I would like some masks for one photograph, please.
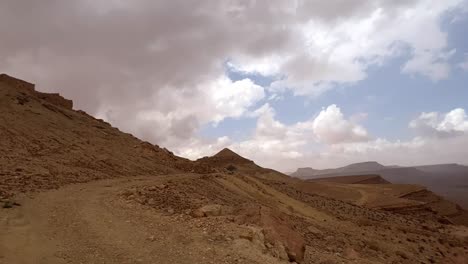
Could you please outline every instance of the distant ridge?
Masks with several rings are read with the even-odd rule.
[[[300,168],[295,172],[290,174],[291,176],[301,178],[309,178],[320,175],[332,174],[341,173],[357,173],[371,171],[377,171],[385,169],[387,167],[375,161],[369,161],[367,162],[354,163],[346,166],[333,169],[328,169],[320,170],[314,169],[310,167]]]
[[[384,179],[395,184],[416,184],[425,186],[435,193],[445,197],[459,204],[465,208],[468,208],[468,190],[465,186],[468,181],[468,166],[452,163],[406,167],[394,165],[390,166],[384,166],[374,161],[351,164],[340,168],[318,170],[310,168],[300,168],[295,172],[289,175],[294,177],[311,180],[316,179],[329,178],[333,178],[345,176],[354,176],[366,174],[375,174],[379,175]]]
[[[365,175],[361,175],[345,176],[332,177],[313,179],[309,181],[322,182],[331,182],[349,184],[390,184],[390,182],[386,180],[379,175],[373,174],[369,174]]]

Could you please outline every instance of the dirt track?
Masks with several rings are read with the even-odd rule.
[[[133,204],[129,204],[115,198],[120,190],[130,185],[135,185],[135,180],[130,181],[121,179],[95,182],[70,186],[36,195],[33,199],[27,198],[21,201],[23,206],[0,210],[0,263],[9,264],[15,263],[22,264],[101,263],[242,263],[274,263],[278,261],[265,255],[256,256],[255,252],[239,255],[239,251],[233,252],[221,242],[214,243],[201,228],[194,228],[190,223],[149,210],[145,210]],[[148,181],[155,182],[156,178],[140,178],[142,184]]]

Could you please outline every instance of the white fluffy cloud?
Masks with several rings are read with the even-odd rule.
[[[265,97],[264,88],[254,84],[249,78],[234,82],[222,75],[214,81],[203,83],[195,87],[173,90],[169,88],[159,89],[157,93],[145,99],[145,103],[133,106],[137,113],[117,110],[112,106],[102,106],[96,116],[109,120],[115,125],[122,127],[139,136],[154,142],[161,142],[170,147],[178,145],[180,141],[184,141],[184,145],[191,140],[194,132],[203,124],[212,123],[216,124],[226,118],[239,118],[248,113],[250,108]]]
[[[414,165],[437,163],[466,163],[466,156],[468,156],[468,149],[463,147],[468,145],[468,119],[463,109],[455,109],[443,115],[435,112],[423,113],[410,123],[410,127],[416,129],[418,135],[408,140],[391,140],[383,138],[372,138],[366,133],[365,137],[358,136],[358,140],[354,140],[356,135],[354,129],[359,124],[354,124],[343,116],[340,109],[336,105],[332,105],[321,111],[315,118],[290,125],[286,125],[276,120],[273,108],[267,104],[254,112],[258,119],[252,137],[237,142],[225,137],[209,141],[192,140],[191,144],[176,150],[181,154],[194,158],[213,154],[225,147],[229,147],[245,157],[255,160],[260,165],[284,171],[293,171],[298,167],[311,166],[317,168],[324,168],[342,166],[352,163],[372,160],[376,160],[385,164]],[[322,145],[317,134],[323,133],[320,129],[316,130],[314,124],[322,121],[325,117],[336,122],[337,126],[342,128],[337,136],[333,136],[333,140]],[[457,132],[456,136],[434,137],[435,133],[428,133],[424,130],[420,130],[421,125],[429,127],[434,131],[449,133]],[[347,129],[347,133],[343,132]]]
[[[409,126],[423,133],[424,135],[446,137],[459,135],[463,133],[468,132],[468,118],[466,114],[464,109],[458,108],[447,113],[443,114],[436,112],[422,113],[419,117],[414,120],[410,122]]]
[[[456,50],[448,50],[447,35],[441,28],[441,18],[444,13],[460,6],[463,1],[452,0],[440,2],[428,1],[332,1],[328,3],[321,3],[317,1],[304,1],[301,10],[297,9],[294,14],[305,14],[309,12],[325,12],[317,17],[310,17],[301,23],[297,23],[292,27],[292,31],[300,41],[291,42],[278,52],[282,56],[274,56],[267,54],[259,58],[244,56],[236,58],[231,62],[231,66],[241,71],[254,72],[273,75],[278,74],[284,77],[273,83],[270,89],[275,92],[291,88],[298,95],[317,95],[337,84],[350,83],[365,79],[367,68],[371,65],[380,64],[390,57],[410,51],[410,58],[402,67],[402,73],[421,75],[436,81],[448,78],[451,68],[448,60],[454,54]],[[332,10],[336,12],[335,17],[331,16]],[[359,10],[353,7],[359,6]]]
[[[276,167],[278,160],[286,160],[300,158],[303,154],[300,152],[302,147],[309,141],[313,140],[313,135],[311,122],[300,123],[290,126],[284,124],[275,119],[275,113],[271,105],[265,104],[251,115],[257,117],[256,127],[252,135],[248,139],[236,142],[227,137],[221,137],[215,140],[210,140],[192,139],[189,144],[175,149],[176,153],[193,159],[214,154],[223,148],[228,147],[246,157],[254,160],[262,165],[269,167]]]
[[[247,110],[250,107],[265,97],[264,88],[255,84],[249,79],[245,79],[233,82],[227,78],[222,78],[211,84],[204,93],[207,97],[212,99],[215,104],[215,109],[211,112],[215,114],[214,121],[218,122],[227,117],[241,117]]]
[[[313,126],[314,132],[318,139],[329,144],[333,144],[345,142],[360,141],[364,141],[369,138],[368,134],[365,128],[359,125],[355,124],[350,121],[345,119],[339,108],[336,105],[332,105],[322,110],[318,116],[314,119]]]
[[[284,124],[275,118],[275,111],[269,104],[265,104],[253,113],[252,116],[257,118],[257,123],[252,135],[248,139],[236,142],[226,137],[222,137],[212,141],[194,140],[189,145],[176,149],[177,153],[184,155],[193,159],[207,155],[212,155],[224,147],[228,147],[242,155],[256,161],[260,164],[264,166],[283,169],[292,164],[299,164],[314,155],[321,150],[321,142],[333,145],[349,142],[363,141],[369,139],[367,132],[363,127],[346,119],[342,113],[340,108],[335,105],[331,105],[320,112],[317,116],[304,121],[289,125]]]

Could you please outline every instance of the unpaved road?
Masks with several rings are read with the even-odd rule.
[[[195,228],[190,222],[175,216],[169,216],[128,203],[118,198],[118,193],[124,188],[138,184],[151,184],[169,177],[185,177],[176,175],[161,177],[144,177],[130,180],[126,179],[108,180],[68,186],[60,189],[40,193],[31,198],[21,199],[22,206],[9,209],[0,209],[0,264],[20,264],[107,263],[261,263],[272,261],[271,259],[259,259],[255,252],[241,254],[239,249],[219,242],[213,242],[203,229]]]

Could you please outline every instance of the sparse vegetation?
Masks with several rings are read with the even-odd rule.
[[[231,172],[233,172],[237,170],[237,168],[233,165],[231,164],[227,166],[226,169]]]

